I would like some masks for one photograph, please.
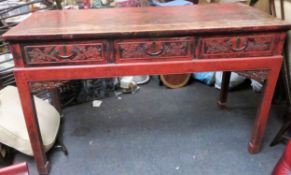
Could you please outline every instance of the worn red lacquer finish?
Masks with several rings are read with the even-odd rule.
[[[197,54],[198,58],[208,59],[211,58],[239,57],[260,56],[270,56],[274,54],[279,54],[281,53],[286,33],[265,33],[263,34],[250,34],[244,35],[222,36],[214,36],[204,37],[200,38],[199,45],[197,49]]]
[[[193,37],[180,37],[178,38],[161,38],[145,39],[123,40],[119,40],[115,42],[116,60],[117,63],[128,62],[139,62],[152,61],[150,62],[157,61],[164,61],[191,60],[193,55]]]
[[[30,66],[40,65],[59,64],[83,64],[102,63],[106,63],[106,47],[108,47],[108,43],[104,41],[89,41],[85,42],[80,42],[74,43],[74,42],[58,44],[56,43],[48,43],[32,45],[23,45],[23,49],[25,57],[25,63]]]
[[[282,60],[282,51],[287,30],[291,29],[291,25],[274,18],[248,6],[240,4],[213,4],[206,5],[171,7],[127,8],[115,9],[55,11],[42,12],[36,13],[4,35],[4,39],[11,43],[11,48],[16,66],[15,75],[19,91],[26,123],[38,169],[40,174],[48,174],[48,162],[44,151],[35,109],[30,90],[30,82],[95,78],[132,75],[173,74],[209,71],[225,71],[223,87],[227,87],[230,71],[250,71],[255,75],[258,70],[267,80],[262,101],[259,107],[248,148],[251,153],[259,152],[264,134],[276,82],[280,71]],[[219,100],[219,104],[224,104],[227,98],[226,93],[223,93]]]

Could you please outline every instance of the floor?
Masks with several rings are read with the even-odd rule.
[[[270,174],[276,162],[284,149],[284,144],[273,147],[268,146],[271,140],[280,126],[279,120],[281,112],[279,107],[273,106],[270,117],[262,152],[251,156],[247,151],[247,146],[250,136],[250,131],[253,125],[256,109],[260,99],[260,94],[253,93],[251,89],[234,91],[230,93],[228,106],[228,110],[220,110],[215,103],[219,91],[211,87],[195,82],[186,87],[173,90],[158,85],[157,79],[142,87],[138,93],[130,95],[122,95],[120,99],[114,96],[103,100],[103,104],[98,108],[93,108],[91,103],[70,107],[64,110],[65,119],[64,134],[64,141],[69,151],[68,157],[59,151],[54,151],[48,155],[52,165],[50,175],[178,175],[247,175],[265,175]],[[37,175],[33,159],[19,154],[15,162],[27,161],[32,175]]]

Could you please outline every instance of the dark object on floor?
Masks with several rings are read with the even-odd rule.
[[[102,79],[99,79],[83,80],[81,90],[77,98],[77,102],[80,103],[82,103],[92,101],[98,99],[102,99],[110,96],[115,91],[116,87],[116,82],[114,78],[106,78]]]
[[[169,88],[175,89],[176,88],[180,88],[186,85],[189,81],[191,77],[191,74],[174,74],[172,75],[160,75],[160,79],[163,84],[164,85]]]
[[[82,86],[82,81],[80,80],[74,80],[67,83],[63,86],[59,88],[58,88],[60,96],[60,100],[62,108],[63,108],[76,104],[77,98],[79,93],[80,93]]]
[[[15,156],[15,151],[14,149],[9,147],[2,144],[0,146],[1,150],[0,148],[0,165],[8,166],[12,164]]]
[[[22,163],[14,165],[4,168],[0,169],[0,175],[29,175],[29,171],[28,168],[27,163],[23,162],[25,163]]]
[[[282,156],[277,164],[274,169],[272,175],[291,175],[291,140],[289,140],[289,142],[285,149],[285,150]]]

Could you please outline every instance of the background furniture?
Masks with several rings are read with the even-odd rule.
[[[29,0],[20,3],[16,1],[2,0],[0,2],[0,55],[1,57],[5,56],[8,58],[1,61],[0,59],[0,88],[8,85],[15,84],[15,82],[12,71],[13,65],[13,59],[11,54],[10,56],[10,53],[8,45],[9,44],[2,40],[2,34],[4,33],[11,28],[16,25],[21,21],[26,18],[29,14],[39,10],[44,10],[53,8],[51,3],[49,1],[37,0],[33,1]],[[12,64],[7,67],[1,69],[1,64],[3,67],[5,63],[6,64],[10,63]]]
[[[278,162],[275,167],[273,171],[272,175],[290,175],[291,173],[291,141],[290,139],[287,145],[283,154]]]
[[[176,88],[180,88],[186,85],[189,81],[191,77],[191,74],[175,74],[171,75],[160,75],[160,79],[161,81],[166,87],[174,89]]]
[[[7,58],[2,61],[0,59],[0,89],[6,86],[11,85],[15,85],[15,81],[12,70],[14,66],[13,62],[13,58],[11,54],[8,46],[9,46],[7,42],[3,41],[2,34],[4,33],[24,19],[29,15],[37,11],[55,9],[53,5],[54,1],[42,0],[33,0],[35,1],[30,0],[24,1],[26,2],[18,3],[17,1],[13,3],[8,0],[1,0],[0,2],[2,6],[0,9],[0,57],[6,56]],[[40,92],[46,90],[48,91],[50,95],[52,100],[52,104],[61,112],[61,106],[59,98],[59,93],[57,88],[63,85],[65,81],[61,82],[47,82],[39,83],[37,82],[32,85],[32,89],[35,94]],[[61,0],[56,0],[57,8],[61,8],[60,4]],[[9,65],[2,69],[1,70],[1,66],[4,67],[4,65]]]
[[[29,171],[28,168],[27,163],[23,162],[25,163],[21,163],[13,165],[3,168],[0,169],[0,175],[29,175]]]
[[[8,43],[3,40],[2,35],[4,33],[24,19],[31,13],[42,10],[47,10],[54,9],[53,2],[55,1],[39,0],[34,1],[28,0],[17,5],[17,0],[14,4],[6,0],[1,0],[0,2],[2,6],[0,9],[0,56],[8,55],[8,59],[4,60],[5,61],[0,61],[0,66],[7,63],[11,62],[11,66],[7,67],[4,69],[0,69],[0,89],[8,85],[15,85],[15,81],[12,70],[13,70],[13,60],[12,56],[13,55],[9,56],[10,52]],[[62,84],[58,84],[54,85],[50,83],[45,84],[35,83],[32,90],[36,93],[42,90],[50,90],[54,100],[52,100],[56,103],[55,105],[59,110],[60,106],[59,105],[57,91],[54,89]],[[56,4],[58,5],[58,8],[61,8],[60,4],[60,0],[56,0]]]

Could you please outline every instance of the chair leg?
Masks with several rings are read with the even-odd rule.
[[[40,130],[36,114],[35,106],[32,94],[31,93],[29,83],[25,78],[25,75],[21,72],[14,72],[21,102],[23,112],[29,137],[30,139],[31,145],[34,155],[34,159],[36,163],[39,174],[47,175],[49,171],[49,163],[47,160],[46,154],[43,146],[43,142],[41,137]]]
[[[291,128],[291,121],[290,119],[286,122],[285,122],[275,137],[271,143],[270,146],[274,146],[281,142],[283,138],[284,133]]]
[[[217,103],[220,108],[224,109],[226,106],[228,92],[229,84],[231,73],[232,72],[223,72],[222,79],[220,94],[220,95],[219,99]]]
[[[56,144],[54,148],[60,150],[67,156],[69,154],[68,151],[68,150],[63,141],[63,134],[64,124],[65,120],[63,116],[61,119],[61,123],[59,131],[57,138]]]
[[[255,123],[253,127],[252,133],[248,148],[249,152],[249,153],[254,154],[259,152],[261,148],[262,142],[264,135],[269,115],[269,113],[272,101],[275,88],[280,71],[281,67],[282,59],[278,59],[277,61],[273,63],[273,68],[268,71],[268,75],[266,83],[264,87],[263,95],[261,103],[256,116]]]
[[[288,107],[288,108],[285,113],[283,118],[285,118],[283,119],[288,121],[284,121],[282,126],[278,132],[275,137],[272,141],[270,145],[270,146],[274,146],[278,144],[279,143],[284,140],[284,135],[290,128],[291,130],[291,107]]]

